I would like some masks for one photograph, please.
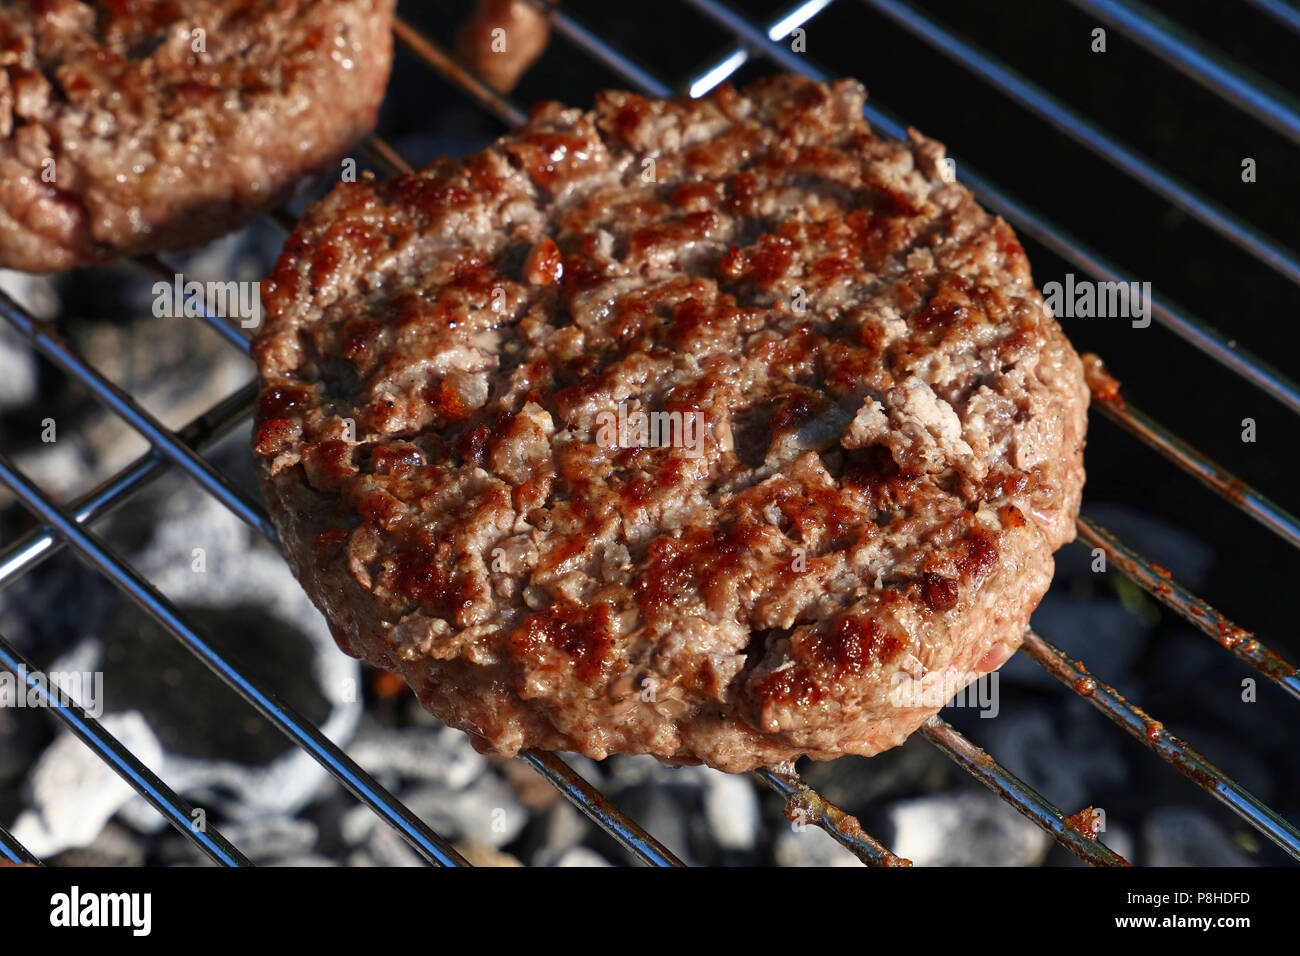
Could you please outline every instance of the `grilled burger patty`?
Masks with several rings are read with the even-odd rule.
[[[0,5],[0,266],[36,271],[59,270],[153,250],[193,247],[242,224],[253,212],[282,200],[301,176],[338,159],[353,140],[373,126],[390,69],[392,0],[116,0],[91,4],[78,0],[8,0]]]
[[[265,383],[253,437],[257,471],[290,561],[344,650],[401,674],[429,710],[497,752],[565,748],[596,758],[622,751],[737,771],[794,757],[875,753],[898,744],[962,685],[1010,656],[1053,573],[1053,549],[1072,539],[1081,490],[1087,392],[1079,360],[1033,286],[1028,263],[1011,229],[948,177],[941,145],[912,132],[905,143],[877,138],[862,118],[863,88],[849,79],[824,86],[787,75],[697,101],[654,101],[626,92],[600,93],[592,113],[550,104],[484,151],[383,182],[344,184],[308,212],[263,289],[267,320],[253,347]]]

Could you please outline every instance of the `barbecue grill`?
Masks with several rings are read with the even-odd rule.
[[[6,586],[67,546],[125,594],[392,828],[429,864],[467,865],[460,853],[269,688],[257,685],[213,648],[179,609],[95,533],[95,524],[170,470],[182,471],[255,530],[274,541],[275,533],[264,509],[201,455],[223,436],[247,425],[257,390],[249,383],[177,431],[170,429],[66,345],[55,329],[0,293],[0,315],[49,361],[148,440],[151,451],[84,495],[59,505],[0,450],[0,479],[40,524],[0,550],[0,586]],[[834,6],[860,4],[1097,156],[1195,221],[1291,282],[1300,284],[1298,256],[1133,150],[1112,134],[917,8],[895,0],[803,0],[762,21],[721,0],[682,0],[683,14],[731,35],[733,47],[680,83],[669,84],[564,8],[533,0],[548,16],[554,35],[583,52],[630,89],[656,96],[703,95],[751,62],[820,79],[832,76],[812,54],[792,51],[789,38]],[[1026,634],[1022,652],[1166,762],[1293,857],[1300,860],[1300,831],[1134,703],[1032,629]],[[1191,78],[1291,143],[1300,144],[1300,111],[1285,92],[1204,46],[1188,32],[1133,0],[1070,0],[1078,10]],[[1300,699],[1300,680],[1292,665],[1094,521],[1079,517],[1079,538],[1118,571],[1270,682]],[[55,715],[207,856],[222,865],[245,865],[250,861],[214,827],[193,827],[194,809],[83,709],[35,681],[40,667],[0,635],[0,663],[25,679]],[[1054,805],[938,715],[921,728],[926,738],[970,775],[1087,864],[1125,866],[1128,862],[1098,839],[1085,818]],[[1300,548],[1300,520],[1116,393],[1095,396],[1093,408],[1286,542]],[[1161,290],[1150,299],[1154,321],[1285,407],[1300,414],[1300,385],[1190,312],[1173,305]],[[1126,282],[1134,276],[1073,237],[1017,197],[961,162],[957,174],[983,204],[1004,216],[1019,233],[1097,282]],[[639,860],[655,866],[681,865],[675,855],[554,754],[527,752],[519,757]],[[907,865],[847,814],[809,788],[790,766],[754,771],[754,778],[786,799],[791,815],[820,828],[871,866]],[[395,30],[399,43],[488,114],[510,126],[524,121],[522,110],[459,65],[438,38],[399,18]],[[1300,13],[1280,0],[1249,0],[1258,15],[1300,35]],[[248,331],[199,304],[206,322],[234,349],[248,351]],[[389,172],[411,168],[391,144],[372,136],[365,147],[376,168]],[[879,134],[904,136],[907,125],[872,98],[865,115]],[[12,861],[40,862],[1,827],[0,854]],[[151,255],[134,263],[150,277],[170,281],[177,270]],[[912,116],[918,127],[943,137],[923,116]],[[294,217],[280,211],[272,217],[289,228]]]

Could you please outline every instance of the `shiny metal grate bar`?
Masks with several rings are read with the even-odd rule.
[[[65,373],[75,377],[90,390],[99,401],[110,408],[146,438],[154,448],[184,467],[216,498],[250,526],[272,536],[276,533],[265,511],[231,483],[125,392],[83,361],[54,334],[47,324],[35,319],[4,293],[0,291],[0,317],[11,324],[45,356]]]
[[[0,456],[0,478],[47,524],[0,552],[0,586],[36,565],[66,541],[160,621],[223,678],[416,845],[428,840],[425,856],[436,862],[464,862],[447,846],[353,764],[356,780],[376,788],[360,794],[333,759],[351,762],[310,726],[292,726],[293,717],[216,656],[181,618],[178,610],[82,526],[109,512],[174,463],[203,483],[221,487],[223,476],[202,477],[204,463],[193,451],[246,417],[256,386],[249,385],[173,436],[48,334],[41,326],[10,303],[0,311],[54,361],[149,438],[153,450],[71,506],[72,515],[54,505]],[[1289,852],[1300,857],[1300,834],[1189,748],[1031,631],[1026,637],[1025,652],[1109,715]],[[924,727],[925,735],[981,782],[1088,862],[1121,865],[1126,861],[1075,827],[1062,813],[939,718]],[[707,92],[741,66],[753,52],[769,55],[788,69],[824,77],[818,69],[775,42],[826,8],[831,0],[809,0],[793,7],[762,31],[715,0],[686,0],[692,6],[728,29],[739,44],[688,84],[692,96]],[[554,754],[521,755],[592,819],[645,862],[663,866],[681,863],[673,855],[603,798]],[[1165,326],[1300,413],[1300,389],[1287,377],[1239,348],[1198,320],[1153,301],[1153,313]],[[1104,549],[1121,570],[1218,641],[1223,620],[1213,609],[1163,576],[1158,568],[1082,518],[1080,535]],[[906,864],[857,827],[856,820],[819,798],[791,772],[762,769],[754,776],[798,806],[817,806],[815,822],[869,864]],[[983,200],[1001,211],[1023,231],[1098,278],[1114,281],[1120,274],[1103,259],[963,166],[963,177]],[[441,47],[399,18],[394,34],[418,56],[505,124],[516,125],[526,118],[520,109],[459,66]],[[561,11],[531,0],[545,10],[557,32],[652,96],[669,89],[599,37]],[[1295,669],[1228,622],[1237,641],[1219,640],[1241,658],[1297,696]],[[1179,440],[1120,402],[1106,412],[1154,447]],[[1252,515],[1295,544],[1295,519],[1249,488],[1257,512]],[[376,136],[366,146],[376,163],[394,170],[409,169],[402,157]],[[1289,276],[1287,263],[1270,262],[1264,237],[1241,234],[1234,241]],[[208,314],[204,318],[233,345],[247,350],[244,332]],[[886,134],[897,135],[904,127],[885,112],[869,107],[868,119]],[[9,859],[31,857],[0,829],[0,850]],[[1190,474],[1214,465],[1181,442]],[[1218,490],[1240,505],[1244,486],[1228,475]],[[173,275],[156,257],[144,257],[140,264],[155,275]],[[260,506],[246,501],[251,518],[270,527]],[[1142,164],[1130,170],[1143,182],[1159,171]],[[240,508],[210,486],[208,490],[239,514]],[[900,5],[882,0],[864,0],[879,9]],[[292,229],[291,216],[273,215],[278,224]],[[1081,7],[1123,5],[1074,0]],[[1264,96],[1255,105],[1270,109],[1278,105]],[[1273,0],[1251,0],[1270,7]]]
[[[171,463],[157,452],[151,450],[92,491],[74,500],[68,507],[77,523],[84,524],[110,513],[159,477]],[[178,437],[189,446],[201,451],[228,433],[251,414],[258,390],[256,384],[250,383],[191,422],[178,432]],[[0,551],[0,587],[5,586],[61,549],[64,541],[44,528],[36,528]]]
[[[67,727],[152,805],[176,829],[216,863],[225,866],[250,866],[250,861],[226,840],[215,827],[197,826],[194,808],[173,791],[78,704],[72,701],[66,703],[37,677],[38,669],[0,634],[0,664],[12,672]]]
[[[1300,11],[1283,0],[1245,0],[1249,4],[1255,7],[1295,33],[1300,34]]]
[[[955,61],[1058,130],[1167,200],[1195,219],[1296,283],[1300,283],[1300,261],[1289,251],[1156,166],[1045,91],[950,32],[921,13],[895,0],[861,0],[864,4]]]
[[[428,861],[444,865],[466,865],[461,855],[380,785],[322,733],[276,697],[260,689],[218,653],[200,635],[169,600],[115,554],[97,535],[81,526],[14,467],[7,457],[0,453],[0,480],[42,521],[70,543],[82,558],[99,570],[274,725],[330,772],[339,782],[397,829],[418,853]]]
[[[1185,76],[1221,97],[1300,146],[1300,108],[1291,96],[1246,68],[1233,62],[1159,14],[1135,0],[1069,0],[1080,10],[1092,14],[1121,31]],[[1274,3],[1273,11],[1276,16],[1283,10]]]
[[[27,849],[2,826],[0,826],[0,858],[12,864],[24,864],[41,865],[41,861]]]
[[[684,865],[676,856],[600,794],[555,753],[525,751],[518,756],[539,772],[563,795],[599,827],[636,855],[641,862],[654,866],[672,866],[679,867]]]

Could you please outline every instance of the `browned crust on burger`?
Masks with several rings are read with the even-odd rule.
[[[254,212],[283,200],[302,176],[337,161],[352,142],[373,126],[391,65],[391,21],[395,0],[116,0],[92,4],[75,0],[15,0],[0,5],[0,266],[36,271],[60,270],[154,250],[191,248],[240,225]]]
[[[485,151],[386,182],[345,185],[310,210],[263,289],[268,320],[253,347],[265,384],[254,441],[257,470],[291,563],[345,650],[401,673],[432,712],[506,755],[527,747],[576,750],[595,758],[626,751],[736,771],[801,755],[872,754],[899,743],[940,705],[896,694],[902,677],[933,681],[991,670],[1010,656],[1052,575],[1052,551],[1073,537],[1081,487],[1087,395],[1079,360],[1045,306],[1012,231],[945,176],[942,146],[912,131],[903,143],[876,138],[863,119],[861,85],[776,77],[698,101],[653,101],[625,92],[602,93],[590,114],[551,103]],[[699,414],[706,424],[704,447],[621,447],[601,425],[621,401],[625,410]]]

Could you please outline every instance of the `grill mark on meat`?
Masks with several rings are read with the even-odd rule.
[[[802,755],[870,754],[901,742],[931,711],[890,702],[891,678],[902,669],[973,671],[993,646],[1013,646],[1050,579],[1053,549],[1074,535],[1087,396],[1078,359],[1044,306],[1010,230],[942,175],[942,147],[916,134],[900,144],[877,139],[861,119],[861,87],[778,77],[695,101],[656,102],[625,93],[601,93],[591,114],[549,103],[487,151],[386,182],[343,185],[309,211],[263,290],[268,320],[253,346],[268,392],[258,418],[257,469],[291,562],[347,649],[397,666],[432,711],[508,754],[526,746],[573,748],[594,757],[626,751],[738,770]],[[596,416],[623,410],[702,415],[708,426],[701,456],[682,446],[604,447]],[[655,158],[657,183],[643,183],[641,157]],[[337,504],[324,510],[295,504],[324,495]],[[650,675],[662,696],[639,693]]]

